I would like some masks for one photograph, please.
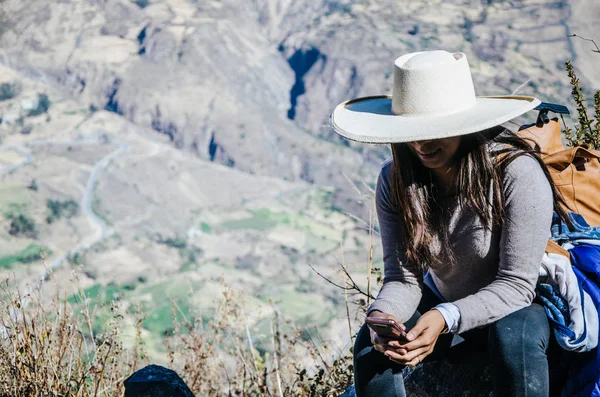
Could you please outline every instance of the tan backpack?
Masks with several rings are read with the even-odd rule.
[[[563,196],[569,208],[566,210],[582,215],[590,226],[600,226],[600,151],[587,149],[581,146],[566,149],[562,143],[560,122],[556,119],[549,120],[545,123],[539,123],[539,118],[537,124],[519,131],[517,135],[534,141],[541,147],[542,157],[558,189]]]

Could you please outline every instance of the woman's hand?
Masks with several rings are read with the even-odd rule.
[[[421,316],[414,327],[407,333],[407,341],[390,341],[387,345],[388,347],[384,354],[394,361],[409,366],[415,366],[424,360],[423,359],[433,351],[436,341],[446,325],[444,318],[438,310],[430,310]]]
[[[379,336],[376,332],[369,328],[370,331],[371,341],[375,349],[380,352],[383,353],[391,348],[390,343],[398,340],[388,338],[381,336]],[[374,311],[369,313],[369,317],[374,317],[388,319],[392,319],[397,322],[394,316],[378,311]],[[398,323],[402,326],[405,324]]]

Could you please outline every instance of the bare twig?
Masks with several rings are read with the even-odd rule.
[[[368,191],[370,193],[374,196],[375,194],[375,190],[370,186],[362,179],[361,178],[361,182],[363,185]]]
[[[350,314],[349,305],[348,294],[348,290],[346,289],[344,290],[345,304],[347,318],[349,335],[351,340],[353,340],[353,336],[352,331]],[[344,277],[345,281],[345,285],[347,285],[348,281],[345,275]]]
[[[281,344],[279,338],[279,322],[277,310],[276,311],[274,307],[274,313],[275,319],[277,324],[274,326],[273,319],[271,319],[271,327],[274,361],[274,367],[279,395],[281,397],[283,397],[281,376],[279,366],[279,357],[278,353],[281,348]]]
[[[573,34],[568,36],[569,37],[576,37],[581,39],[584,40],[592,42],[596,48],[596,50],[593,50],[592,48],[592,52],[599,53],[600,53],[600,49],[596,42],[592,39],[581,36],[576,34]]]
[[[346,173],[342,172],[342,174],[349,183],[355,190],[358,194],[359,196],[363,196],[364,194]]]
[[[312,346],[317,355],[321,361],[321,362],[325,368],[323,368],[329,372],[329,366],[320,351],[318,347],[310,333],[311,332],[307,332],[305,333],[306,337]]]
[[[361,218],[355,215],[342,210],[343,211],[338,211],[341,213],[353,219],[362,224],[363,225],[359,226],[361,230],[368,230],[369,226],[370,227],[368,222]]]
[[[373,296],[368,294],[361,289],[354,281],[347,270],[344,265],[339,264],[342,270],[350,282],[348,286],[342,286],[332,281],[320,273],[310,264],[307,265],[319,276],[329,283],[340,289],[350,291],[354,291],[358,294],[362,295],[371,299],[376,299]]]
[[[526,81],[521,84],[513,91],[511,95],[517,95],[519,91],[523,89],[530,81],[530,79],[527,79]]]
[[[335,283],[320,273],[310,264],[307,265],[319,276],[329,283],[340,289],[345,290],[352,290],[352,288],[350,287],[340,286],[340,285]]]
[[[373,199],[373,208],[370,212],[370,221],[369,236],[370,240],[369,247],[369,252],[367,268],[368,275],[367,276],[367,305],[371,304],[370,303],[371,291],[371,276],[372,270],[373,248],[374,246],[373,241],[374,227],[375,219],[376,203]]]
[[[346,310],[348,326],[349,335],[351,340],[353,339],[351,324],[349,305],[348,296],[348,290],[344,289],[345,306]],[[345,262],[344,257],[343,240],[343,233],[340,237],[340,249],[342,257],[342,262],[340,263],[344,264]],[[344,286],[346,287],[348,284],[348,280],[345,274],[344,277]]]

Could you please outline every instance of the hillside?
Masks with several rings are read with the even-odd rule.
[[[247,293],[250,307],[266,307],[270,298],[294,321],[339,334],[345,318],[344,297],[310,270],[308,263],[342,282],[335,263],[342,260],[362,278],[368,257],[370,197],[381,162],[388,156],[388,148],[353,144],[333,136],[326,123],[334,104],[351,97],[389,92],[393,58],[410,51],[441,48],[468,54],[479,95],[518,92],[565,104],[570,91],[563,62],[571,58],[587,91],[600,88],[600,72],[589,42],[567,36],[573,33],[592,38],[600,29],[600,4],[596,1],[469,0],[453,1],[408,1],[254,0],[249,2],[176,0],[5,0],[0,2],[0,83],[9,88],[0,99],[0,211],[0,263],[2,277],[12,272],[21,287],[47,273],[37,254],[43,250],[54,273],[43,289],[49,296],[59,287],[72,291],[72,269],[83,272],[79,282],[89,295],[107,301],[117,297],[129,304],[141,303],[148,316],[144,325],[151,348],[160,355],[160,336],[171,328],[169,298],[180,298],[184,312],[197,311],[210,318],[223,281]],[[381,253],[376,240],[375,267],[379,265]]]

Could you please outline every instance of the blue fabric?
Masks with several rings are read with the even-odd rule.
[[[589,225],[581,215],[575,213],[569,212],[568,215],[573,225],[570,229],[554,212],[551,230],[551,239],[560,243],[563,242],[573,242],[573,240],[582,239],[591,239],[600,240],[600,227],[590,227]]]
[[[539,283],[536,287],[536,291],[540,300],[541,300],[549,319],[554,323],[563,327],[567,327],[570,323],[570,313],[568,303],[564,297],[558,292],[554,286],[544,283]],[[570,337],[574,337],[576,335],[569,329]]]
[[[600,349],[596,348],[587,354],[580,356],[581,358],[572,362],[569,373],[569,379],[563,391],[563,396],[582,397],[600,397]],[[581,244],[573,247],[570,251],[573,270],[583,288],[590,296],[597,310],[600,310],[600,245]],[[590,238],[589,234],[586,238]]]
[[[590,319],[586,314],[593,315],[585,308],[585,292],[580,282],[579,284],[579,290],[581,297],[581,308],[584,313],[584,329],[579,337],[571,328],[570,308],[568,302],[561,294],[557,287],[553,285],[545,283],[538,283],[536,287],[536,292],[539,300],[544,308],[554,334],[559,345],[564,349],[568,351],[575,351],[580,352],[592,350],[597,346],[598,334],[598,322]],[[588,320],[592,325],[591,332],[597,333],[592,338],[588,331]],[[595,306],[593,311],[596,311]]]

